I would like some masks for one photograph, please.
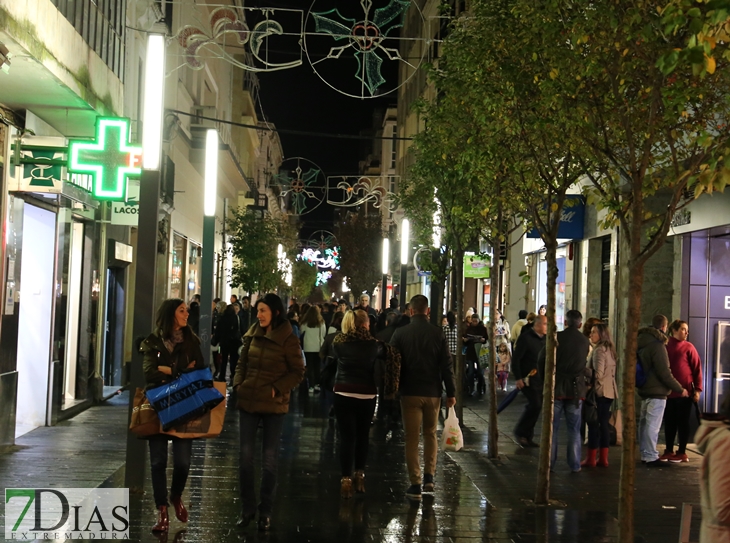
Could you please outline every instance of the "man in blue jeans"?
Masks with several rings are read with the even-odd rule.
[[[565,322],[565,330],[557,334],[557,345],[555,371],[554,409],[553,424],[553,433],[551,453],[551,470],[555,468],[558,452],[558,434],[562,415],[565,414],[568,431],[568,440],[567,461],[572,472],[579,472],[581,459],[581,439],[580,435],[582,395],[585,387],[583,382],[590,342],[580,330],[582,323],[582,314],[577,310],[570,310],[566,313]],[[539,367],[544,371],[545,350],[541,351]]]
[[[637,364],[641,364],[646,380],[645,384],[637,391],[642,398],[639,427],[641,461],[648,466],[657,467],[662,465],[657,448],[657,441],[666,405],[666,399],[671,391],[681,393],[682,397],[688,397],[688,392],[671,374],[668,356],[665,345],[669,339],[665,335],[668,323],[668,319],[663,315],[655,315],[652,321],[652,326],[640,329],[638,335],[637,349],[638,351]]]

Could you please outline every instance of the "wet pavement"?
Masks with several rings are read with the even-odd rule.
[[[616,516],[620,449],[612,447],[609,468],[586,470],[572,475],[563,459],[565,447],[561,440],[561,460],[551,480],[553,504],[548,508],[532,506],[538,449],[521,449],[511,438],[511,432],[524,404],[519,398],[500,417],[500,459],[486,458],[486,400],[468,399],[465,411],[465,450],[440,454],[434,496],[425,496],[421,503],[408,501],[403,494],[407,485],[401,427],[377,422],[371,433],[371,448],[366,478],[366,494],[344,501],[340,499],[336,425],[327,418],[328,406],[320,396],[295,394],[285,424],[279,467],[279,485],[271,533],[258,533],[254,522],[244,531],[234,525],[240,509],[238,494],[238,411],[229,408],[223,433],[219,438],[194,442],[192,467],[183,501],[189,505],[190,519],[186,526],[172,518],[169,535],[158,537],[148,532],[156,517],[147,464],[147,483],[144,495],[131,496],[131,540],[145,542],[165,541],[382,542],[601,542],[618,541]],[[127,398],[126,393],[54,427],[38,429],[18,439],[14,450],[0,454],[0,487],[123,486]],[[667,542],[678,538],[681,503],[699,503],[698,482],[699,456],[690,453],[691,463],[652,469],[638,465],[636,481],[637,542]],[[700,516],[694,515],[692,540],[696,541]]]

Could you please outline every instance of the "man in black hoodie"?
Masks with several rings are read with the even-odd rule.
[[[540,415],[542,404],[542,394],[543,382],[537,370],[538,357],[545,344],[545,336],[547,329],[547,320],[544,315],[540,315],[535,318],[532,328],[523,327],[516,344],[512,359],[512,370],[516,380],[516,385],[522,392],[528,402],[514,432],[519,444],[523,446],[539,447],[533,440],[534,427]]]
[[[637,364],[641,364],[646,380],[645,384],[637,391],[642,399],[640,412],[639,433],[641,460],[648,466],[656,467],[662,465],[657,450],[657,441],[666,405],[666,399],[671,391],[680,392],[684,398],[688,396],[688,392],[671,374],[668,356],[665,345],[668,340],[665,334],[667,328],[668,320],[664,315],[657,315],[653,318],[651,327],[641,328],[638,333],[637,347],[638,351]]]

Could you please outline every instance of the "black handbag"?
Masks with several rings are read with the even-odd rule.
[[[586,391],[582,409],[582,416],[583,422],[590,425],[598,422],[597,401],[597,397],[595,389],[595,372],[591,368],[590,388]]]

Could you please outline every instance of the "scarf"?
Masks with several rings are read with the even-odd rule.
[[[385,399],[394,399],[396,391],[398,392],[401,367],[401,356],[399,351],[392,346],[383,342],[379,342],[385,347],[385,369],[383,377],[383,393]],[[363,327],[359,327],[347,333],[340,333],[335,336],[333,343],[343,343],[357,341],[379,341],[371,335],[369,330]]]
[[[184,335],[182,329],[179,329],[172,332],[170,337],[166,339],[163,339],[163,343],[170,353],[172,353],[176,345],[182,343],[184,340]]]

